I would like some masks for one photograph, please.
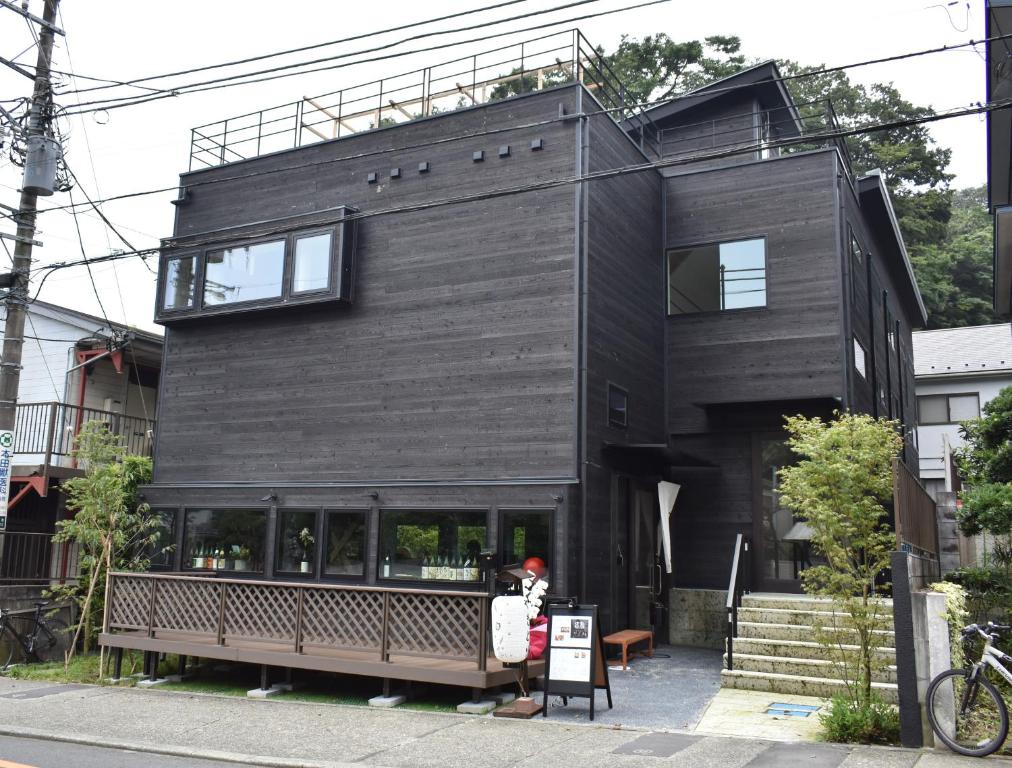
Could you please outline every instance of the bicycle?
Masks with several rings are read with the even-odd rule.
[[[43,610],[52,601],[36,601],[34,617],[13,614],[11,611],[0,608],[0,638],[6,636],[6,659],[0,669],[6,671],[17,657],[30,661],[45,662],[62,657],[63,647],[69,635],[69,627],[62,619],[44,616]],[[19,631],[18,624],[24,625],[26,631]],[[1,659],[4,651],[0,651]]]
[[[968,669],[951,669],[936,676],[928,687],[925,700],[928,718],[935,735],[953,751],[963,755],[981,757],[991,754],[1003,745],[1008,734],[1009,716],[1004,700],[985,674],[985,667],[991,667],[1012,686],[1012,674],[1001,662],[1012,662],[1012,657],[996,649],[993,645],[1000,632],[1011,630],[1012,626],[995,624],[989,621],[983,628],[974,623],[962,629],[962,641],[966,643],[975,637],[984,638],[984,644],[980,659]]]

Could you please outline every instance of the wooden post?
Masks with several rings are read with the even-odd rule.
[[[304,588],[300,587],[298,589],[294,647],[294,651],[297,655],[302,653],[302,631],[304,604]]]
[[[390,592],[383,592],[382,620],[380,654],[382,662],[389,662],[388,644],[389,610],[390,596]]]
[[[224,646],[224,621],[226,605],[226,598],[227,582],[222,582],[220,585],[221,590],[220,595],[217,634],[217,646]]]
[[[148,616],[147,633],[148,637],[154,637],[154,621],[158,583],[156,580],[152,580],[151,593]]]
[[[487,642],[489,610],[488,597],[483,595],[479,599],[479,609],[480,613],[479,622],[478,655],[478,670],[484,672],[487,667],[488,647]]]

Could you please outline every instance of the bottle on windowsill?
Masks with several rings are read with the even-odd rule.
[[[420,572],[420,577],[423,581],[429,578],[429,559],[427,555],[425,555],[422,560]]]
[[[391,571],[391,563],[389,554],[387,554],[384,559],[383,563],[382,572],[383,578],[389,578]]]
[[[468,581],[470,564],[466,557],[461,556],[457,562],[456,581]]]

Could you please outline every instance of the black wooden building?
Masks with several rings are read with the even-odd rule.
[[[333,139],[271,152],[241,152],[218,132],[194,134],[221,149],[214,165],[182,174],[174,231],[162,257],[156,318],[166,329],[153,483],[142,491],[164,518],[176,550],[163,563],[174,570],[256,575],[261,578],[475,588],[477,550],[494,548],[503,563],[542,556],[554,591],[600,604],[606,631],[646,623],[646,605],[676,587],[726,589],[735,535],[742,531],[755,539],[754,576],[762,589],[793,590],[804,546],[791,515],[776,503],[775,468],[787,460],[781,428],[784,414],[827,414],[844,407],[900,419],[909,438],[904,459],[917,466],[910,329],[924,324],[924,310],[881,175],[855,176],[827,105],[795,105],[772,64],[761,65],[644,113],[624,108],[577,54],[567,83],[532,75],[518,89],[468,87],[454,111],[406,109],[391,98],[385,119],[382,95],[372,129],[342,135],[348,120],[336,114]],[[657,535],[659,479],[682,486],[671,520],[673,574],[660,574]]]

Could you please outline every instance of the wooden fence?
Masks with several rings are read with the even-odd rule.
[[[898,549],[912,550],[919,555],[927,554],[937,558],[939,554],[939,545],[936,504],[917,479],[900,459],[893,459],[893,492],[896,532]]]
[[[482,688],[515,681],[515,672],[489,657],[488,625],[489,597],[484,593],[260,581],[143,573],[113,573],[108,580],[106,608],[100,642],[106,646],[235,660],[284,667],[324,670],[389,678],[443,683]]]

